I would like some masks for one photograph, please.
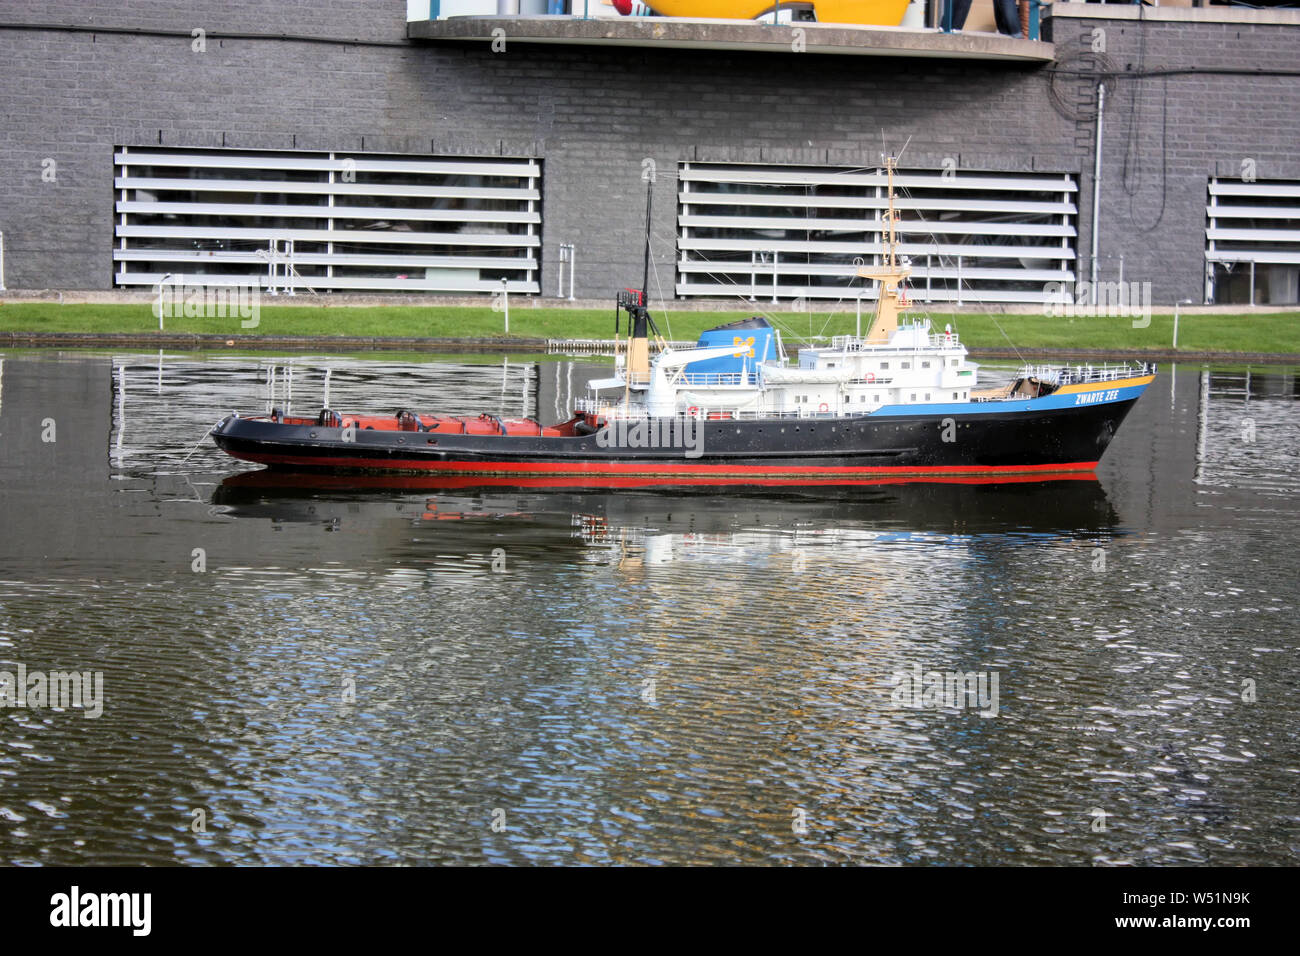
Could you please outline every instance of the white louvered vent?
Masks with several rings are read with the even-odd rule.
[[[1206,300],[1213,303],[1294,304],[1300,296],[1300,181],[1264,181],[1246,182],[1239,179],[1211,178],[1208,185],[1206,244],[1207,276]]]
[[[680,164],[677,289],[678,296],[855,299],[865,286],[873,296],[875,284],[854,278],[858,264],[879,264],[887,198],[887,178],[882,168],[684,163]],[[1076,182],[1071,175],[903,169],[895,177],[901,254],[911,259],[910,297],[916,301],[957,302],[1043,302],[1048,282],[1075,282]]]
[[[485,292],[498,291],[504,278],[513,292],[537,294],[540,238],[540,163],[531,159],[422,157],[291,151],[181,150],[121,147],[115,152],[115,285],[150,287],[172,272],[216,285],[261,281],[302,291]],[[273,256],[283,278],[270,280]]]

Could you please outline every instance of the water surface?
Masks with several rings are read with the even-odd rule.
[[[98,720],[73,709],[0,709],[0,859],[7,863],[613,863],[1284,864],[1300,844],[1295,542],[1300,526],[1300,405],[1292,371],[1163,369],[1108,451],[1096,480],[1004,485],[890,485],[812,494],[582,494],[275,479],[224,457],[202,435],[221,414],[264,410],[271,359],[9,353],[0,364],[0,669],[102,671],[106,702]],[[326,364],[335,408],[562,414],[592,366],[294,359],[293,407],[320,406]],[[964,708],[903,709],[892,700],[894,673],[914,668],[998,675],[997,716]]]

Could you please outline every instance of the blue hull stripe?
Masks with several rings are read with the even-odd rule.
[[[1148,385],[1137,385],[1114,389],[1099,389],[1092,391],[1047,396],[1033,399],[999,401],[893,405],[886,405],[871,413],[870,417],[912,416],[919,415],[942,415],[949,416],[1027,413],[1115,403],[1136,400]]]

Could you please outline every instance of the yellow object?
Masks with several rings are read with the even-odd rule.
[[[811,0],[819,23],[835,23],[896,26],[900,25],[910,0]],[[774,8],[774,0],[646,0],[649,6],[663,16],[705,19],[725,19],[752,20]]]
[[[889,227],[883,266],[860,268],[856,274],[860,277],[874,279],[879,285],[876,312],[869,330],[867,342],[874,345],[888,344],[897,330],[899,313],[909,305],[901,284],[910,274],[910,268],[898,263],[894,178],[896,167],[896,158],[892,154],[886,161],[888,180],[888,208],[886,220]]]

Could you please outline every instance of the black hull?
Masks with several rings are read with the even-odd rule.
[[[603,476],[629,478],[715,478],[719,480],[830,480],[892,476],[931,477],[1090,471],[1098,462],[1137,398],[1073,407],[1014,410],[992,407],[955,416],[938,413],[841,418],[823,417],[694,422],[699,432],[662,430],[656,447],[633,447],[648,437],[629,435],[615,447],[602,447],[602,436],[562,437],[504,436],[368,430],[354,432],[355,440],[345,442],[343,429],[314,425],[291,425],[259,419],[226,418],[212,432],[216,444],[234,457],[281,469],[349,474],[436,474],[492,476]]]

